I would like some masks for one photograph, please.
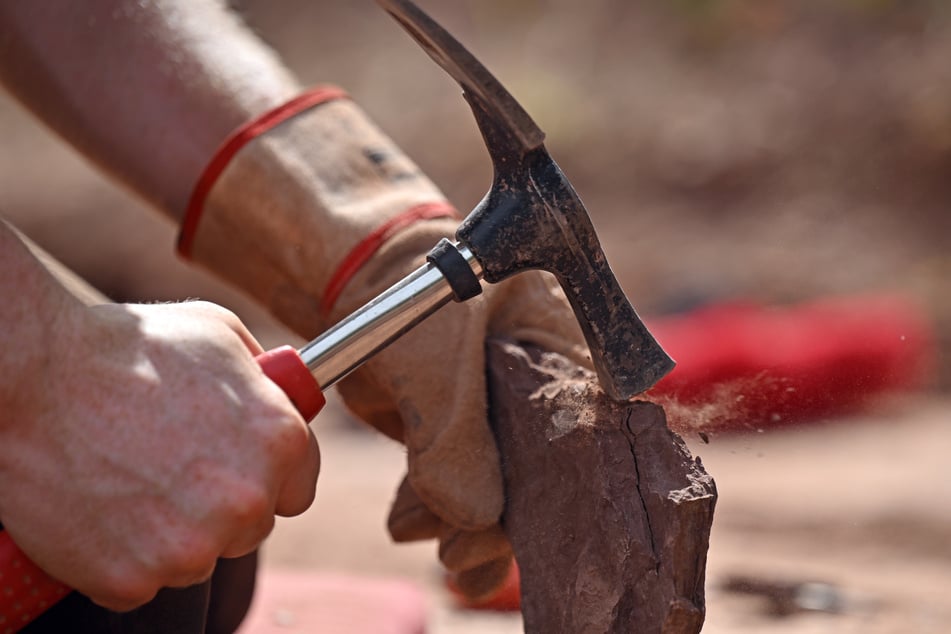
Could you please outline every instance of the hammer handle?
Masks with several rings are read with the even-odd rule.
[[[14,543],[8,532],[0,530],[0,634],[12,634],[27,625],[71,592],[70,588],[47,574],[28,558]],[[261,354],[256,359],[266,375],[284,391],[303,417],[308,421],[318,413],[326,402],[320,387],[297,351],[292,346],[282,346]]]

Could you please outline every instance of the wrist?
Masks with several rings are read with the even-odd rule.
[[[378,245],[376,250],[342,284],[338,295],[323,307],[330,323],[334,323],[357,309],[424,264],[429,253],[442,238],[453,240],[459,222],[456,217],[442,217],[412,224],[401,229],[398,234]]]
[[[7,225],[0,223],[0,286],[7,301],[0,302],[0,339],[4,352],[0,357],[0,399],[4,414],[0,422],[0,431],[7,431],[36,419],[50,397],[45,392],[46,380],[53,364],[57,362],[58,348],[63,347],[87,308],[81,301],[68,292],[30,251],[22,239]]]
[[[354,253],[366,252],[366,243],[380,233],[385,240],[406,229],[401,217],[427,210],[415,220],[424,225],[455,214],[439,189],[339,91],[329,101],[321,101],[247,140],[237,151],[224,151],[229,157],[207,192],[195,191],[202,203],[199,216],[183,226],[182,254],[246,290],[298,333],[308,338],[329,325],[326,297],[343,289],[333,289],[344,267],[352,266]],[[357,269],[368,258],[357,258]],[[344,272],[345,282],[356,271]],[[371,255],[381,245],[371,245]]]

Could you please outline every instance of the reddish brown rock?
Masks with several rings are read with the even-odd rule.
[[[492,418],[501,452],[508,500],[503,522],[521,570],[522,607],[526,632],[613,632],[666,633],[699,632],[705,616],[704,579],[709,536],[716,497],[715,484],[698,459],[694,460],[681,439],[667,428],[663,408],[647,402],[616,403],[602,393],[593,374],[558,356],[504,342],[489,343],[489,375]]]

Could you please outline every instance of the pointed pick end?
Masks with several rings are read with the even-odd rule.
[[[545,135],[530,116],[497,79],[456,39],[426,13],[409,0],[377,0],[378,4],[392,16],[407,31],[435,62],[459,83],[471,103],[473,99],[478,102],[479,107],[492,121],[495,128],[505,130],[506,134],[517,141],[526,152],[542,146]]]

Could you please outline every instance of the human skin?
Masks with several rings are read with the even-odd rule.
[[[253,358],[262,349],[236,317],[225,309],[203,302],[141,306],[114,304],[87,306],[63,290],[7,226],[0,226],[0,463],[0,520],[23,551],[47,572],[106,607],[126,611],[147,601],[162,587],[184,587],[208,578],[218,557],[234,557],[253,551],[272,528],[275,515],[299,514],[311,504],[320,461],[315,439],[286,396],[263,374]],[[75,147],[173,219],[180,219],[195,179],[219,143],[238,124],[296,93],[296,83],[263,45],[217,2],[190,0],[139,3],[108,0],[92,3],[0,3],[0,80],[18,98]]]
[[[87,157],[173,219],[180,220],[197,177],[223,139],[239,125],[298,94],[301,86],[274,53],[218,0],[152,0],[143,3],[124,0],[98,0],[94,2],[0,2],[0,83],[42,120]]]
[[[237,126],[298,93],[297,84],[270,53],[213,0],[158,0],[151,3],[106,1],[71,4],[60,13],[43,7],[0,5],[14,27],[0,33],[0,58],[7,60],[0,79],[64,137],[176,220],[180,220],[192,185],[222,139]],[[333,271],[373,229],[414,207],[444,200],[436,187],[346,99],[308,110],[254,140],[234,155],[204,201],[202,225],[194,235],[192,258],[251,294],[287,325],[305,337],[353,310],[420,265],[420,254],[455,231],[456,221],[444,218],[416,222],[388,239],[346,284],[332,315],[323,315],[319,305]],[[439,557],[465,593],[478,597],[503,581],[512,555],[498,522],[504,503],[501,468],[487,416],[483,340],[490,333],[532,342],[579,359],[584,356],[581,332],[564,297],[553,290],[551,280],[529,274],[489,289],[477,301],[452,304],[379,354],[338,386],[350,410],[388,435],[406,440],[409,479],[401,486],[387,525],[396,540],[440,539]]]
[[[0,288],[8,301],[0,302],[0,454],[0,519],[22,550],[44,570],[104,606],[118,610],[131,609],[149,600],[161,587],[184,587],[208,578],[218,557],[240,556],[254,550],[272,528],[275,516],[303,513],[313,500],[319,464],[317,442],[284,393],[263,374],[253,357],[262,349],[233,313],[209,303],[85,306],[62,288],[4,224],[0,223]]]

